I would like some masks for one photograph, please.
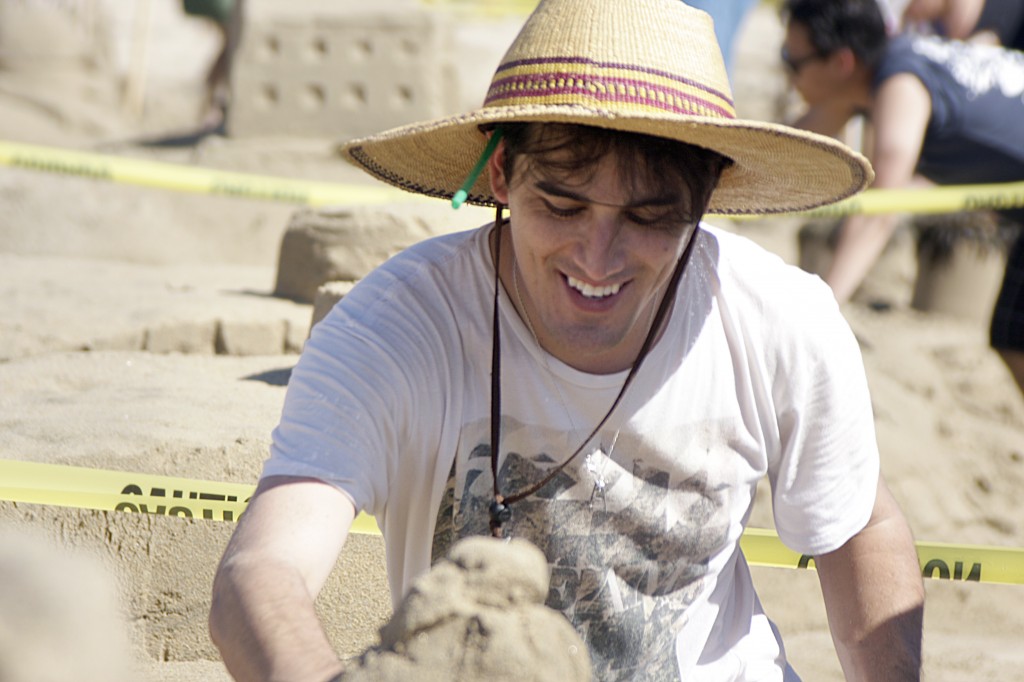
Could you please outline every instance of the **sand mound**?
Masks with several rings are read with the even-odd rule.
[[[469,538],[454,545],[449,556],[415,582],[389,622],[381,629],[381,644],[365,653],[344,676],[345,682],[396,682],[412,679],[428,681],[514,679],[557,682],[592,679],[585,644],[562,615],[544,606],[548,591],[548,567],[542,552],[525,540],[515,539],[507,542],[490,538]]]

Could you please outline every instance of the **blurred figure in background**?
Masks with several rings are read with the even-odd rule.
[[[958,40],[965,40],[1003,46],[1017,50],[1024,50],[1024,0],[910,0],[903,12],[903,24],[906,28]]]
[[[221,47],[209,69],[205,81],[206,92],[200,116],[202,128],[210,130],[223,128],[226,112],[230,102],[232,61],[241,37],[243,0],[183,0],[183,9],[186,14],[211,20],[220,32]]]
[[[905,188],[927,184],[982,184],[1024,180],[1024,53],[996,47],[949,40],[935,36],[903,35],[889,39],[876,0],[787,0],[783,9],[787,22],[782,55],[794,86],[810,107],[796,125],[824,134],[836,135],[851,117],[864,113],[872,126],[872,141],[867,152],[876,172],[875,188]],[[850,216],[843,224],[833,261],[825,277],[840,302],[848,300],[882,251],[897,225],[897,215]],[[1024,390],[1024,240],[1019,240],[1011,252],[991,325],[991,342],[1009,366],[1019,386]],[[1018,225],[1024,223],[1024,206],[999,212]]]

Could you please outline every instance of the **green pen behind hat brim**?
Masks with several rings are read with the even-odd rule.
[[[461,207],[468,197],[469,190],[473,187],[494,151],[502,136],[502,132],[500,127],[494,129],[483,151],[461,187],[454,194],[452,200],[452,207],[457,210]]]

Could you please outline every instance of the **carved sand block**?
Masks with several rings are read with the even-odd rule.
[[[939,313],[987,324],[1002,282],[1009,245],[1014,236],[1013,228],[989,212],[965,212],[947,215],[922,216],[914,221],[919,235],[917,252],[918,270],[913,293],[912,305],[915,309]]]
[[[314,303],[320,285],[334,281],[357,281],[390,257],[410,245],[431,235],[433,231],[427,220],[417,215],[415,211],[384,207],[364,207],[356,206],[316,210],[302,210],[293,215],[282,240],[274,295],[306,303]]]

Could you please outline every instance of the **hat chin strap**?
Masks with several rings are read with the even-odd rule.
[[[498,450],[500,438],[501,408],[501,363],[499,311],[501,232],[504,222],[502,215],[504,207],[500,202],[496,207],[494,230],[496,237],[494,263],[495,277],[493,307],[492,336],[490,434],[490,458],[493,486],[493,500],[489,506],[489,526],[493,537],[504,538],[504,524],[512,520],[511,505],[537,492],[553,479],[582,452],[586,445],[604,426],[622,400],[625,393],[654,344],[657,334],[671,308],[683,272],[690,258],[699,228],[699,219],[690,235],[686,246],[675,266],[657,310],[638,355],[613,403],[597,425],[570,456],[539,481],[516,493],[506,496],[501,493],[498,482]]]

